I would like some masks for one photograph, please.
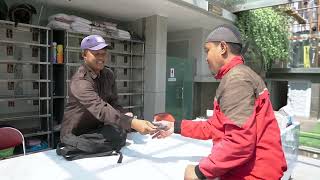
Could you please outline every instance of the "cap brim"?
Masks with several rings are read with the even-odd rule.
[[[100,44],[96,46],[89,48],[87,49],[92,50],[100,50],[109,46],[109,45],[105,43],[101,43],[103,44]]]

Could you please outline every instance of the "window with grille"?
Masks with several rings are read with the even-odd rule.
[[[13,56],[13,46],[7,46],[7,56]]]
[[[7,73],[14,73],[14,65],[12,64],[7,64]]]
[[[8,101],[8,107],[14,107],[15,106],[15,102],[13,101]]]
[[[39,71],[39,66],[37,65],[32,65],[32,73],[38,73]]]
[[[33,47],[32,50],[32,57],[38,57],[39,55],[39,49],[37,47]]]
[[[116,60],[115,55],[111,55],[111,62],[114,63],[117,61],[115,60],[115,58]]]
[[[7,29],[6,32],[6,37],[12,39],[13,37],[13,33],[12,29]]]
[[[8,90],[14,90],[14,82],[8,82]]]
[[[38,41],[39,39],[39,31],[35,30],[33,30],[32,35],[32,40],[34,41]]]
[[[38,106],[39,105],[39,101],[37,100],[33,100],[33,105]]]
[[[37,82],[33,82],[33,89],[36,90],[39,88],[39,83]]]

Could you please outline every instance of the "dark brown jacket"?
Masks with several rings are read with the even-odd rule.
[[[117,89],[113,72],[110,69],[106,68],[101,71],[99,75],[92,71],[87,65],[83,64],[73,76],[70,83],[69,92],[69,101],[66,105],[61,130],[61,138],[68,133],[72,133],[76,135],[87,133],[100,127],[105,124],[115,124],[125,129],[130,129],[132,118],[129,117],[123,114],[125,112],[118,103]]]

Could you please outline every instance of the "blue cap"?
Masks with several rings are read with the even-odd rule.
[[[106,43],[104,39],[104,38],[99,35],[90,35],[86,37],[81,41],[81,49],[86,50],[84,49],[95,50],[99,50],[104,48],[110,45]]]

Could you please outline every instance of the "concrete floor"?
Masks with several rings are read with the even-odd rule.
[[[320,160],[315,159],[306,157],[304,156],[298,156],[298,160],[297,164],[294,169],[291,178],[292,176],[292,180],[319,180],[320,178]]]

